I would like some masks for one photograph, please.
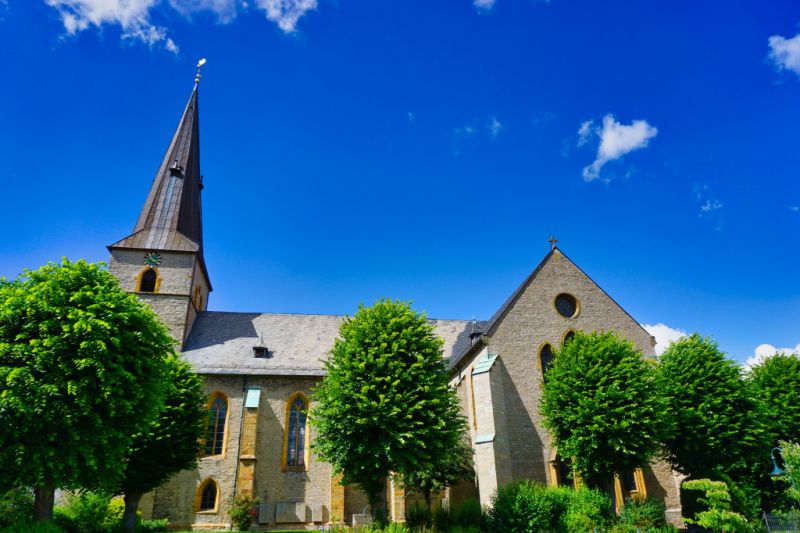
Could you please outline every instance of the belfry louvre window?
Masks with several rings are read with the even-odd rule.
[[[539,354],[541,367],[544,380],[547,381],[547,373],[552,365],[553,364],[554,356],[552,348],[549,343],[544,345],[541,349]]]
[[[146,270],[142,273],[140,281],[139,292],[151,293],[155,292],[157,279],[157,273],[151,268]]]
[[[289,412],[288,423],[287,447],[286,466],[289,468],[303,468],[305,465],[305,451],[307,406],[302,397],[298,396],[294,400],[291,405]]]
[[[225,398],[218,394],[212,401],[209,411],[209,418],[205,446],[205,456],[222,454],[225,432],[225,428],[227,413],[227,402]]]

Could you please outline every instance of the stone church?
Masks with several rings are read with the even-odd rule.
[[[131,234],[108,247],[111,255],[109,268],[124,288],[152,306],[180,345],[182,356],[205,378],[208,392],[208,428],[198,469],[180,473],[142,500],[144,517],[167,518],[178,529],[223,529],[231,527],[228,511],[235,495],[250,495],[260,500],[256,521],[265,528],[307,526],[351,520],[365,511],[366,499],[355,487],[340,485],[330,466],[316,458],[311,447],[315,431],[308,426],[306,413],[313,404],[311,391],[324,375],[323,361],[334,342],[342,316],[207,311],[212,284],[203,253],[198,93],[196,84]],[[569,462],[559,456],[543,426],[538,407],[546,374],[554,352],[576,331],[612,331],[630,340],[647,356],[654,356],[654,339],[619,305],[553,243],[550,251],[489,320],[430,320],[444,341],[444,354],[469,427],[474,449],[476,481],[457,485],[441,496],[445,503],[472,497],[487,505],[496,488],[516,479],[529,479],[552,485],[573,484]],[[618,509],[630,495],[646,495],[666,501],[670,521],[680,520],[678,484],[667,464],[655,463],[646,469],[618,473],[611,500]],[[403,520],[408,500],[402,488],[389,481],[384,494],[388,513],[396,520]]]

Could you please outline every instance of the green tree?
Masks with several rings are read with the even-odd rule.
[[[454,443],[440,454],[435,463],[426,469],[406,474],[403,480],[404,485],[408,493],[421,493],[424,497],[426,508],[431,511],[431,494],[440,491],[462,480],[473,480],[475,474],[473,468],[473,449],[466,433],[460,440]]]
[[[194,468],[200,453],[201,441],[207,422],[206,398],[202,378],[194,372],[191,366],[176,356],[167,358],[167,367],[162,376],[164,383],[164,406],[159,415],[146,429],[136,434],[126,458],[127,467],[121,482],[114,487],[114,492],[124,494],[125,506],[123,525],[126,532],[133,533],[136,526],[136,511],[142,495],[159,486],[173,475],[183,470]]]
[[[556,354],[545,383],[541,407],[545,425],[550,431],[561,456],[573,458],[575,467],[589,487],[605,488],[615,474],[646,465],[658,450],[663,431],[663,403],[656,389],[652,362],[645,360],[633,344],[610,333],[579,333]]]
[[[779,446],[781,449],[781,456],[784,462],[783,468],[788,479],[788,485],[786,491],[788,495],[796,504],[800,504],[800,444],[787,441],[780,441]]]
[[[694,334],[672,343],[661,356],[657,372],[660,392],[666,401],[666,415],[671,422],[669,435],[665,442],[667,459],[677,471],[694,478],[719,478],[726,476],[742,479],[750,476],[755,462],[767,460],[769,448],[766,431],[757,403],[750,395],[737,363],[726,358],[713,340]]]
[[[150,308],[119,288],[117,280],[99,265],[65,260],[60,264],[51,263],[34,271],[25,271],[17,280],[0,282],[0,428],[0,478],[4,487],[33,486],[35,495],[34,519],[41,521],[52,518],[54,488],[93,488],[121,475],[125,467],[124,458],[135,434],[147,426],[161,407],[161,378],[165,355],[173,351],[173,340]]]
[[[732,499],[726,483],[721,481],[713,481],[709,479],[697,479],[683,482],[681,486],[683,490],[703,492],[705,496],[698,499],[701,505],[705,506],[705,509],[699,512],[692,518],[684,517],[685,522],[703,527],[715,532],[726,533],[749,533],[755,530],[746,517],[733,511],[731,504]]]
[[[761,402],[771,434],[773,447],[780,440],[791,440],[800,438],[800,355],[777,353],[766,358],[752,368],[747,375],[747,382],[751,385],[752,394]]]
[[[360,306],[354,317],[345,319],[340,326],[339,335],[325,364],[327,374],[314,392],[317,403],[309,418],[318,430],[314,447],[320,458],[331,463],[336,473],[342,474],[344,484],[355,483],[367,495],[373,514],[379,512],[379,493],[384,479],[391,475],[404,479],[422,472],[430,472],[442,463],[441,458],[456,446],[466,431],[466,422],[461,413],[455,393],[448,384],[448,375],[442,353],[443,341],[438,337],[424,315],[412,310],[409,303],[382,299],[370,307]]]

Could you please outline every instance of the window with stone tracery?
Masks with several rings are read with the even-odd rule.
[[[222,395],[218,394],[213,397],[209,410],[209,415],[205,446],[205,456],[220,455],[223,453],[228,404],[226,399]]]
[[[291,398],[288,408],[285,447],[285,467],[289,470],[304,470],[306,466],[306,446],[307,416],[308,406],[306,401],[300,393]]]

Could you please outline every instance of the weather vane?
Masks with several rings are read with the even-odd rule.
[[[201,72],[201,67],[208,61],[204,58],[202,58],[198,61],[197,66],[197,71],[195,81],[195,85],[199,84],[201,77],[202,77]]]

